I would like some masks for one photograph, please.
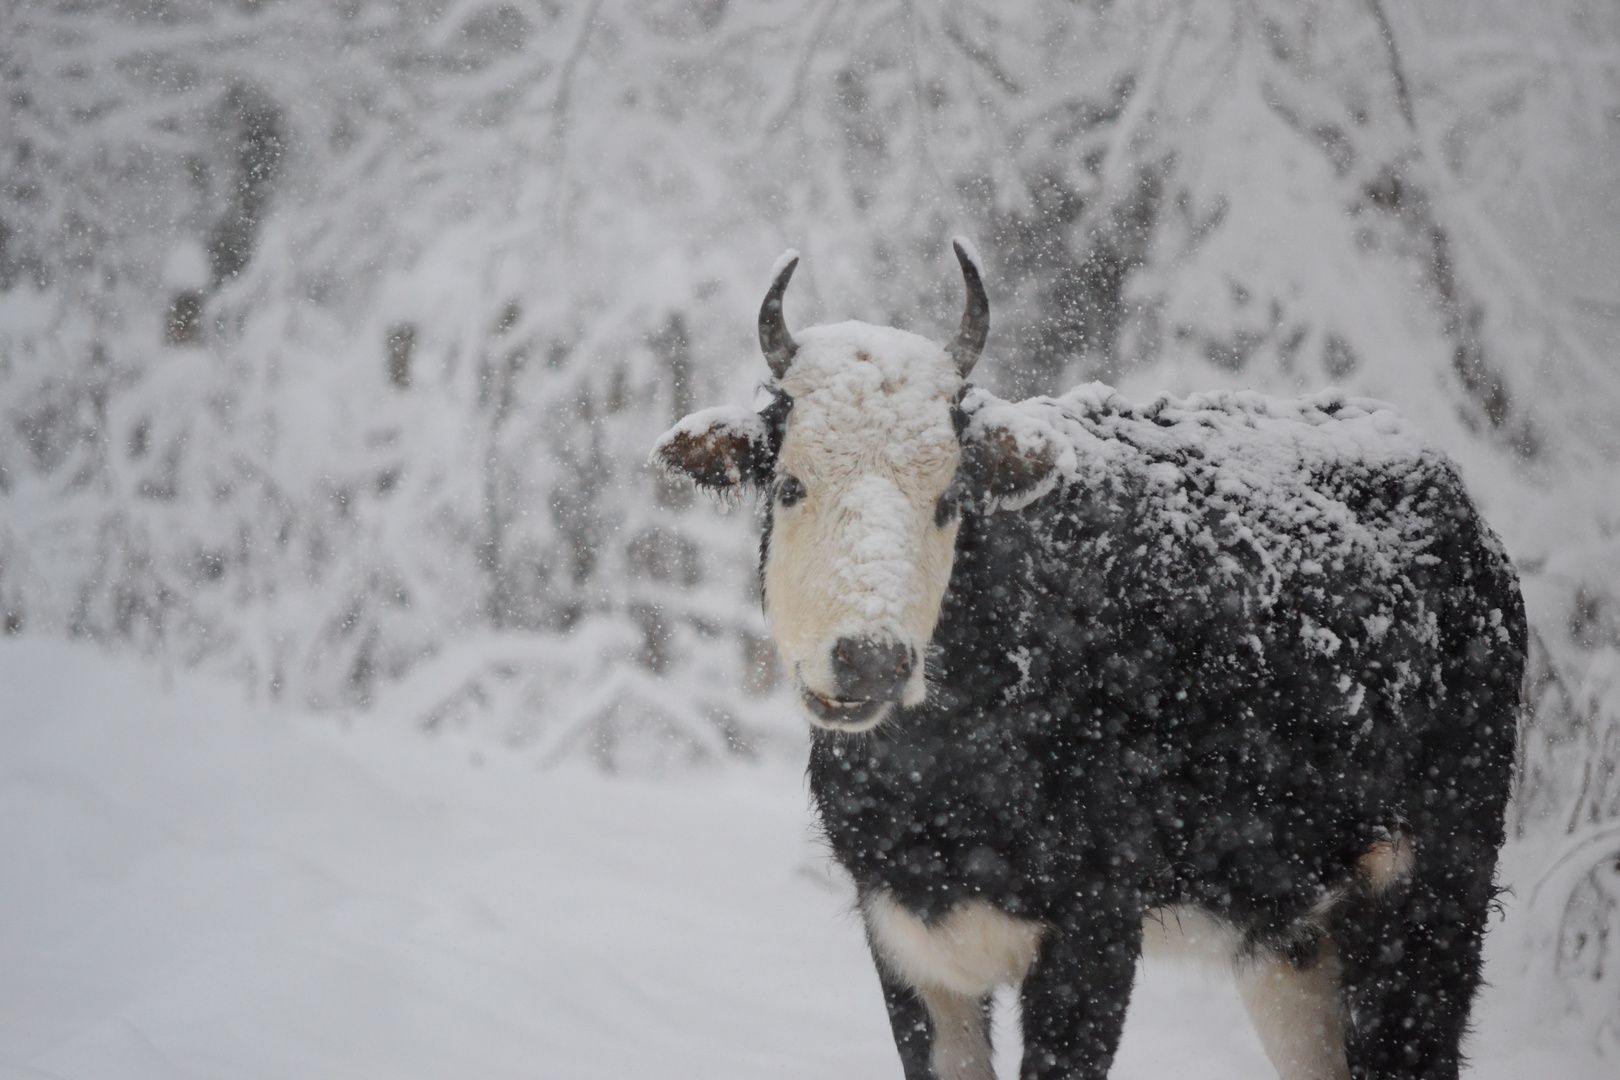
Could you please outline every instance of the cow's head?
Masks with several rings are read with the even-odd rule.
[[[960,515],[1029,501],[1051,485],[1059,453],[1056,442],[1024,427],[995,424],[992,409],[970,415],[964,405],[966,381],[988,334],[988,304],[975,256],[964,240],[953,242],[969,293],[959,334],[947,347],[902,330],[851,321],[788,333],[781,300],[799,258],[791,250],[779,262],[760,312],[758,336],[771,371],[771,403],[759,412],[725,408],[693,413],[660,439],[652,458],[661,469],[728,497],[751,485],[770,498],[770,520],[761,558],[766,612],[779,654],[813,725],[860,732],[878,724],[897,707],[919,705],[927,695],[927,653],[951,574]]]

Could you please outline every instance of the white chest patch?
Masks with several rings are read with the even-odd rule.
[[[862,905],[868,929],[878,952],[891,970],[915,988],[936,987],[976,999],[1001,986],[1014,986],[1021,982],[1035,958],[1045,927],[1037,922],[1015,918],[980,900],[958,905],[941,922],[929,926],[883,891],[870,894]]]

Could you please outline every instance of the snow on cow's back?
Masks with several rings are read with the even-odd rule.
[[[1261,561],[1266,595],[1277,598],[1291,579],[1316,578],[1350,562],[1362,564],[1395,595],[1412,592],[1403,580],[1411,568],[1434,560],[1433,499],[1469,506],[1456,472],[1444,454],[1426,445],[1389,405],[1332,390],[1297,399],[1274,398],[1251,392],[1220,392],[1134,403],[1101,383],[1078,387],[1063,396],[1008,404],[976,391],[963,402],[970,414],[992,408],[1000,424],[1009,409],[1028,422],[1059,431],[1075,452],[1070,477],[1083,487],[1099,489],[1125,482],[1137,490],[1153,530],[1176,548],[1244,549]],[[1495,547],[1495,537],[1482,527],[1482,540]]]
[[[1406,470],[1441,459],[1387,403],[1367,398],[1352,398],[1333,388],[1302,398],[1277,398],[1250,391],[1223,391],[1195,394],[1179,400],[1164,395],[1144,404],[1133,403],[1102,383],[1079,386],[1058,399],[1040,399],[1042,415],[1050,421],[1053,408],[1092,437],[1124,439],[1150,453],[1182,457],[1190,451],[1235,476],[1246,474],[1257,482],[1257,492],[1265,486],[1287,491],[1302,468],[1359,463],[1370,471]]]

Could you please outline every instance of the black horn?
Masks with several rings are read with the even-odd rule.
[[[782,306],[783,295],[799,260],[798,253],[790,249],[779,261],[779,269],[767,293],[759,313],[759,339],[766,360],[774,376],[780,378],[785,374],[798,348],[786,326]]]
[[[978,359],[986,342],[989,328],[988,300],[983,284],[977,260],[966,241],[958,237],[951,242],[963,274],[967,292],[966,303],[958,335],[947,349],[963,379],[968,376]]]

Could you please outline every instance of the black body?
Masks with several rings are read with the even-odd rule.
[[[1027,508],[987,512],[964,505],[951,583],[926,661],[931,699],[862,735],[816,732],[808,773],[831,850],[864,894],[881,887],[928,923],[970,898],[1049,927],[1023,989],[1026,1077],[1104,1077],[1120,1034],[1148,910],[1194,903],[1234,925],[1250,950],[1308,965],[1328,938],[1342,960],[1350,1072],[1359,1078],[1452,1077],[1478,974],[1514,753],[1525,645],[1523,606],[1514,572],[1444,457],[1427,451],[1372,462],[1306,453],[1279,487],[1250,496],[1221,485],[1233,439],[1212,447],[1198,436],[1199,415],[1062,402],[1038,405],[1078,446],[1081,466]],[[907,1080],[930,1078],[928,1017],[916,994],[880,969]],[[1410,877],[1385,891],[1369,887],[1356,863],[1381,836],[1409,835],[1415,855]],[[1332,434],[1337,406],[1329,403],[1304,435]]]

